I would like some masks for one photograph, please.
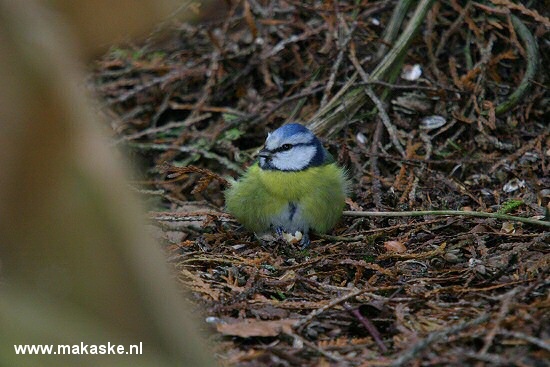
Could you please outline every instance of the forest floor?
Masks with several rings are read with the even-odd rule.
[[[543,1],[525,7],[506,0],[414,2],[429,11],[399,10],[394,1],[249,1],[223,2],[218,20],[186,25],[171,19],[143,43],[115,46],[95,64],[90,81],[110,120],[114,143],[130,155],[142,172],[133,185],[150,207],[151,229],[160,240],[183,288],[189,290],[221,366],[299,366],[476,365],[549,366],[550,357],[550,227],[539,224],[550,219],[550,126],[548,82],[550,20]],[[523,223],[510,218],[429,215],[414,217],[361,217],[347,213],[329,235],[312,235],[312,244],[307,250],[276,240],[259,240],[223,211],[225,177],[239,177],[253,161],[268,132],[288,122],[302,122],[314,130],[342,167],[348,170],[353,186],[345,207],[346,212],[390,212],[430,210],[454,210],[501,214],[534,219],[533,223]],[[402,51],[393,61],[383,57],[393,48]],[[418,32],[411,31],[410,19],[420,19]]]

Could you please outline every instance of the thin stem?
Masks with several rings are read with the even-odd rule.
[[[550,227],[550,221],[546,221],[528,218],[513,216],[505,214],[467,211],[441,210],[436,210],[432,211],[414,211],[392,212],[388,212],[344,211],[342,215],[356,217],[406,217],[434,215],[463,216],[494,218],[504,220],[515,221],[548,227]]]
[[[355,73],[335,96],[308,121],[307,125],[315,134],[324,134],[327,136],[332,136],[340,130],[350,118],[354,116],[365,104],[370,99],[364,92],[362,87],[351,89],[354,84],[357,80],[359,75]],[[400,67],[403,58],[407,51],[416,33],[419,29],[427,12],[431,7],[433,0],[421,0],[406,27],[403,31],[393,47],[384,57],[370,75],[369,81],[380,80],[384,80]]]
[[[539,63],[539,56],[537,42],[529,30],[520,19],[513,15],[511,15],[512,23],[519,37],[523,42],[527,52],[527,67],[523,78],[517,89],[509,96],[508,100],[499,105],[495,109],[495,113],[499,115],[503,114],[516,106],[522,99],[529,89],[531,82],[536,76]]]
[[[393,44],[401,28],[402,23],[406,16],[410,7],[414,2],[411,0],[400,0],[396,6],[393,12],[389,22],[383,33],[382,39],[384,43],[382,43],[377,53],[377,58],[382,58],[385,54],[387,52],[387,48],[386,44]]]
[[[403,366],[421,352],[434,343],[443,342],[447,340],[448,336],[458,333],[468,328],[479,325],[489,320],[490,314],[482,314],[475,319],[456,325],[445,330],[430,333],[427,337],[415,343],[408,349],[401,353],[399,357],[392,362],[389,366]]]

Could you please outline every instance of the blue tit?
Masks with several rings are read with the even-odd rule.
[[[283,126],[268,135],[263,149],[259,152],[258,161],[252,165],[238,181],[233,181],[231,185],[225,192],[226,210],[248,229],[259,234],[274,231],[281,236],[283,232],[294,234],[297,230],[302,233],[301,246],[305,249],[309,244],[309,231],[312,230],[317,233],[325,233],[334,226],[342,214],[349,185],[345,171],[337,165],[333,157],[322,145],[319,139],[308,129],[301,124],[292,123]]]

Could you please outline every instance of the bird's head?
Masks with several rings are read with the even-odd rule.
[[[292,171],[299,171],[304,170],[310,167],[322,165],[326,157],[326,152],[318,138],[308,129],[300,124],[293,123],[282,126],[273,132],[268,134],[264,147],[259,154],[259,164],[262,169],[269,170]]]

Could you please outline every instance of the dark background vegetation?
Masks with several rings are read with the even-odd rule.
[[[313,128],[350,176],[354,184],[346,211],[459,210],[504,213],[548,221],[550,190],[550,130],[548,120],[549,22],[546,2],[479,1],[434,1],[422,21],[422,26],[391,71],[374,81],[363,78],[380,64],[412,16],[416,3],[405,13],[403,25],[391,25],[390,19],[406,1],[275,1],[245,0],[221,3],[209,21],[191,25],[168,20],[145,43],[116,46],[94,64],[91,83],[110,119],[114,143],[128,152],[143,172],[134,185],[151,207],[152,230],[161,241],[183,287],[192,290],[197,311],[211,323],[213,347],[222,365],[258,366],[401,365],[493,365],[546,366],[550,357],[549,297],[550,233],[546,227],[488,218],[433,216],[409,218],[359,218],[346,215],[329,236],[313,236],[313,244],[306,250],[276,240],[263,243],[223,212],[223,176],[237,177],[252,163],[268,132],[287,122],[299,121]],[[382,104],[382,112],[369,98],[356,102],[367,86]],[[405,70],[418,63],[423,75],[407,81]],[[197,2],[187,11],[205,11]],[[338,110],[338,122],[325,117]],[[525,86],[518,99],[514,93]],[[536,65],[534,75],[525,74]]]

